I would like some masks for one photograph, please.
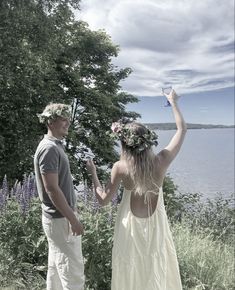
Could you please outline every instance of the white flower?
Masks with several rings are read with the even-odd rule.
[[[46,113],[42,113],[41,116],[48,117],[52,116],[51,115],[51,113],[49,112],[44,112]]]

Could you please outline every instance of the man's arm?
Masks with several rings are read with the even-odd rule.
[[[68,219],[71,225],[71,228],[74,235],[81,235],[83,232],[83,227],[79,220],[77,218],[73,211],[68,204],[66,199],[58,184],[58,174],[56,173],[43,173],[42,176],[43,183],[46,191],[54,205],[59,211],[62,215]]]

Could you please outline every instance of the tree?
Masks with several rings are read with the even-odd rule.
[[[0,181],[6,173],[9,180],[20,179],[26,173],[33,170],[33,155],[40,138],[45,130],[39,123],[36,114],[41,112],[48,102],[62,102],[73,106],[73,115],[70,135],[67,140],[66,147],[71,157],[73,172],[77,179],[81,179],[81,159],[77,158],[79,153],[88,147],[97,155],[97,164],[106,164],[117,158],[113,149],[113,142],[106,133],[109,129],[112,122],[123,116],[137,117],[137,113],[125,111],[125,104],[138,101],[135,97],[122,91],[119,83],[128,76],[131,71],[129,68],[119,69],[112,64],[112,58],[118,56],[118,48],[104,31],[91,31],[86,23],[75,20],[72,9],[79,8],[79,0],[1,0],[0,5],[0,122]]]

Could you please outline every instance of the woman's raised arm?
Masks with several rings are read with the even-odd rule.
[[[178,153],[183,143],[185,135],[187,130],[187,126],[185,122],[182,114],[180,110],[177,102],[179,97],[174,90],[172,90],[169,95],[165,94],[164,94],[167,98],[171,105],[175,120],[176,124],[177,130],[175,134],[172,138],[168,145],[162,150],[159,152],[157,156],[163,169],[167,169],[170,164],[174,159]]]

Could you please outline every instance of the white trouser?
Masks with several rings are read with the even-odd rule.
[[[84,267],[81,244],[81,236],[73,236],[71,230],[68,220],[65,218],[57,218],[49,219],[42,215],[42,225],[48,241],[48,246],[49,250],[48,257],[47,288],[47,290],[84,290]]]

